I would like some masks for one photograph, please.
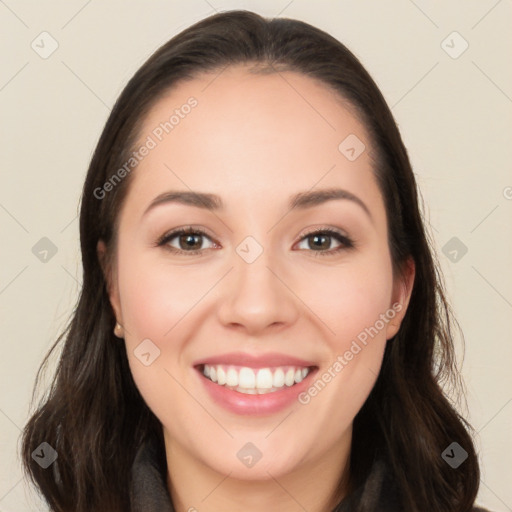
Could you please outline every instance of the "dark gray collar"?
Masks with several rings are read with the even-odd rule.
[[[130,488],[130,494],[131,512],[174,512],[171,499],[166,482],[167,466],[165,455],[165,450],[156,438],[148,438],[140,447],[136,455],[132,468],[132,480]]]
[[[130,489],[130,495],[132,507],[132,512],[174,512],[173,506],[166,482],[167,468],[164,450],[156,439],[148,439],[139,449],[136,455],[132,469],[132,481]],[[400,508],[395,487],[393,481],[388,474],[385,464],[381,461],[375,461],[369,476],[364,484],[340,503],[333,512],[400,512]]]

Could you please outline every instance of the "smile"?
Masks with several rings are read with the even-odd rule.
[[[278,391],[286,387],[291,387],[305,379],[311,370],[310,367],[289,366],[271,367],[254,369],[246,366],[234,366],[218,364],[204,364],[202,368],[202,372],[205,377],[211,381],[219,385],[240,393],[256,395],[271,393]]]

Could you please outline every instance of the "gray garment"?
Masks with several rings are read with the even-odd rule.
[[[139,449],[132,468],[132,483],[130,488],[131,512],[175,512],[173,507],[166,481],[166,465],[165,452],[160,448],[156,440],[148,440]],[[335,508],[332,512],[403,512],[398,500],[398,493],[393,480],[390,476],[383,461],[377,461],[373,466],[365,484],[346,498]],[[472,512],[490,512],[485,509],[475,507]]]

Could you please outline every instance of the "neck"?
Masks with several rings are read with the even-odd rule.
[[[258,479],[241,479],[230,476],[231,472],[220,473],[195,458],[182,447],[166,438],[166,449],[168,470],[167,481],[175,512],[231,512],[243,510],[247,512],[261,512],[261,510],[278,510],[282,512],[331,512],[345,496],[348,479],[348,464],[350,452],[351,432],[347,432],[334,447],[312,459],[308,458],[302,465],[285,474],[274,475],[267,471],[268,478]]]

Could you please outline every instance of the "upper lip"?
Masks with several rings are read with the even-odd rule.
[[[275,352],[256,355],[240,352],[231,352],[202,359],[195,362],[193,366],[200,366],[206,364],[213,365],[220,364],[249,367],[252,368],[260,368],[280,366],[289,366],[310,367],[315,366],[314,362],[309,361],[285,354]]]

